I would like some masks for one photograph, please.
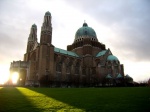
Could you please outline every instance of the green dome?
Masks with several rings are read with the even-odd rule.
[[[74,41],[78,40],[78,39],[82,37],[80,36],[88,36],[93,40],[99,41],[98,40],[96,34],[94,30],[95,29],[93,29],[90,27],[88,27],[87,23],[84,23],[82,27],[78,29],[75,35],[75,40]]]
[[[51,16],[51,14],[48,10],[45,14],[45,16]]]
[[[110,55],[107,57],[107,61],[119,61],[117,57],[112,55]]]
[[[33,23],[32,28],[37,28],[36,24],[34,24]]]

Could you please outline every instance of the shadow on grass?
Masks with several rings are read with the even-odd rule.
[[[86,111],[85,108],[81,108],[83,107],[78,105],[80,105],[80,99],[75,97],[74,92],[75,92],[74,90],[66,89],[64,90],[66,91],[62,91],[65,89],[61,89],[56,88],[52,89],[44,88],[27,88],[25,89],[31,93],[34,93],[35,96],[39,96],[38,98],[34,99],[34,98],[32,99],[33,103],[39,107],[41,107],[43,111],[47,111],[50,112],[48,111],[57,112],[57,111],[64,112],[81,112]],[[40,104],[39,102],[38,100],[40,100]],[[79,95],[80,94],[76,95],[79,96]],[[36,101],[36,102],[33,101],[37,100]],[[83,103],[82,101],[81,103]]]
[[[132,112],[138,112],[136,111],[143,112],[147,112],[150,110],[149,105],[150,101],[149,92],[150,94],[150,89],[148,88],[109,88],[105,89],[83,88],[72,88],[68,89],[62,88],[27,88],[38,93],[44,94],[45,95],[58,101],[65,103],[74,107],[75,108],[77,108],[87,112],[100,112],[98,111],[105,112],[127,112],[125,111]]]
[[[31,103],[19,90],[14,87],[3,87],[5,88],[0,88],[0,112],[41,112],[41,110],[37,108],[32,104]]]
[[[98,111],[105,112],[136,112],[150,112],[150,95],[149,97],[150,92],[150,88],[96,88],[72,88],[68,89],[64,88],[24,88],[20,87],[16,88],[11,87],[8,87],[4,88],[0,88],[0,112],[41,112],[45,111],[50,112],[55,112],[59,111],[64,112],[71,112],[69,111],[75,112],[79,112],[83,111],[88,112],[100,112]]]
[[[97,92],[97,89],[83,88],[72,88],[68,89],[64,88],[27,88],[38,93],[40,93],[46,95],[46,96],[54,99],[60,102],[62,102],[69,105],[73,107],[71,110],[74,112],[82,111],[89,112],[108,111],[108,110],[111,111],[111,105],[109,105],[110,101],[111,100],[103,97],[104,96],[102,95],[106,93],[101,93],[101,95],[98,93],[94,93],[93,95],[93,92]],[[68,110],[69,109],[64,107],[64,110]],[[113,104],[112,106],[114,106]]]

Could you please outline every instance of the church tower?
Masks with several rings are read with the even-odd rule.
[[[47,44],[47,43],[51,44],[52,38],[52,30],[51,19],[51,15],[49,11],[48,11],[45,13],[44,20],[43,24],[41,28],[41,33],[40,44]]]
[[[39,79],[45,76],[49,77],[47,78],[50,79],[50,74],[54,74],[53,73],[54,68],[53,70],[54,56],[54,46],[50,43],[52,43],[52,29],[51,18],[51,14],[48,10],[45,14],[43,24],[41,28],[40,46],[39,59]]]
[[[31,28],[28,40],[27,45],[27,50],[26,51],[27,53],[31,51],[33,47],[35,42],[37,42],[37,27],[34,23]]]

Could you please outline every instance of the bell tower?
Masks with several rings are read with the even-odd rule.
[[[26,53],[27,51],[27,53],[31,51],[35,42],[37,42],[37,27],[34,23],[31,28],[28,40],[27,47]]]
[[[41,28],[41,33],[40,44],[47,44],[47,43],[51,44],[52,38],[52,31],[51,18],[51,14],[48,10],[45,14],[43,24]]]
[[[51,18],[52,20],[51,15],[51,14],[48,10],[45,14],[43,23],[41,29],[40,45],[39,58],[39,81],[42,77],[47,76],[48,79],[52,79],[51,77],[53,76],[49,74],[53,74],[54,68],[53,69],[54,64],[53,66],[54,60],[54,46],[52,44],[52,29]]]

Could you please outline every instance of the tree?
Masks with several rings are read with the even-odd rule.
[[[150,77],[148,81],[148,86],[150,86]]]

